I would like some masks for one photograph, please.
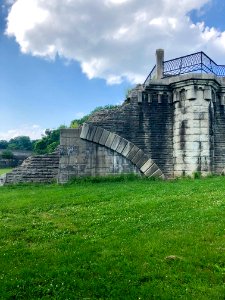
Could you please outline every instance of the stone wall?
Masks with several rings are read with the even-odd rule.
[[[133,173],[140,174],[138,168],[127,159],[116,152],[101,145],[80,138],[81,129],[62,129],[60,139],[60,151],[59,174],[58,179],[59,183],[64,183],[74,177],[91,176],[97,176],[118,174],[127,173]]]
[[[89,123],[98,126],[115,133],[121,136],[135,144],[138,147],[155,162],[167,177],[171,176],[171,172],[173,171],[173,155],[172,151],[173,147],[173,142],[171,138],[173,133],[173,108],[169,93],[162,91],[159,98],[156,86],[156,89],[146,88],[144,92],[139,86],[137,89],[133,90],[126,102],[118,109],[105,111],[95,114],[89,121]]]

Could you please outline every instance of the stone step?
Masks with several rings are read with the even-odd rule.
[[[51,182],[52,180],[56,180],[58,174],[59,160],[59,155],[58,153],[54,153],[52,154],[40,155],[28,157],[23,163],[21,166],[16,168],[6,175],[5,183],[8,184],[12,183],[27,182],[39,182],[37,183]]]

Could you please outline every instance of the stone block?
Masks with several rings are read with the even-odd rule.
[[[163,174],[161,170],[159,169],[158,169],[151,175],[149,176],[152,177],[159,177],[163,176]]]
[[[205,89],[204,92],[204,99],[207,100],[212,100],[212,91],[210,87],[209,89]]]
[[[95,134],[93,138],[93,142],[98,143],[101,137],[103,132],[103,128],[99,127],[98,126],[95,132]]]
[[[115,136],[115,137],[111,146],[112,151],[113,150],[116,150],[122,138],[120,136],[116,135]]]
[[[130,142],[128,142],[126,146],[122,152],[122,155],[126,157],[127,157],[129,153],[134,146],[134,144]]]
[[[128,142],[126,139],[122,138],[121,139],[121,140],[117,148],[116,147],[116,152],[121,153],[122,153],[122,152],[126,146]]]
[[[107,139],[110,133],[110,132],[104,129],[103,130],[102,135],[99,141],[99,144],[104,145],[105,145]]]
[[[196,92],[194,88],[194,86],[189,87],[186,91],[186,99],[189,100],[195,100],[197,96],[196,93]]]
[[[138,168],[141,168],[149,159],[149,157],[145,154],[139,159],[141,160],[137,160],[139,161],[135,163]]]
[[[81,140],[82,139],[86,139],[86,138],[88,134],[89,128],[90,128],[89,124],[85,123],[84,123],[82,127],[82,129],[80,135]]]
[[[97,127],[95,126],[91,126],[90,125],[89,130],[87,134],[86,139],[90,141],[93,141],[93,138],[95,134]]]
[[[135,155],[136,155],[139,150],[139,149],[135,144],[134,146],[130,151],[127,156],[127,159],[132,160]]]
[[[67,144],[67,138],[63,136],[61,136],[60,139],[60,145],[62,146]]]
[[[148,94],[148,103],[152,103],[152,97],[153,99],[152,95],[153,94]]]
[[[152,159],[148,159],[145,163],[140,169],[141,172],[145,173],[153,164],[153,163]]]
[[[220,103],[223,107],[225,104],[225,95],[223,93],[221,96],[221,101]]]
[[[111,131],[106,141],[105,146],[109,148],[111,148],[112,142],[113,144],[114,139],[116,136],[116,134],[112,132]]]
[[[147,169],[144,173],[144,175],[148,177],[152,177],[153,174],[159,169],[157,165],[154,163],[150,166],[151,167]]]
[[[67,129],[61,129],[60,132],[60,138],[61,136],[69,138],[71,138],[69,137],[76,138],[80,137],[81,130],[80,128],[74,129],[69,128]]]
[[[136,165],[140,159],[144,156],[144,152],[140,149],[138,151],[134,156],[131,161]]]
[[[141,103],[142,101],[142,92],[140,90],[138,93],[138,103]]]

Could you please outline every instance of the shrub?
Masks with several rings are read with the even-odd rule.
[[[4,150],[1,155],[2,158],[5,159],[13,159],[14,157],[13,153],[11,152],[13,151],[8,150]]]

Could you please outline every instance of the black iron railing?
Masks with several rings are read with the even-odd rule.
[[[225,65],[218,65],[210,58],[203,52],[198,52],[193,54],[192,54],[163,62],[163,78],[168,77],[179,75],[187,73],[210,73],[216,75],[216,76],[225,77]],[[156,74],[156,66],[154,66],[154,67],[146,79],[144,83],[145,84],[147,84],[149,80],[155,78]]]

